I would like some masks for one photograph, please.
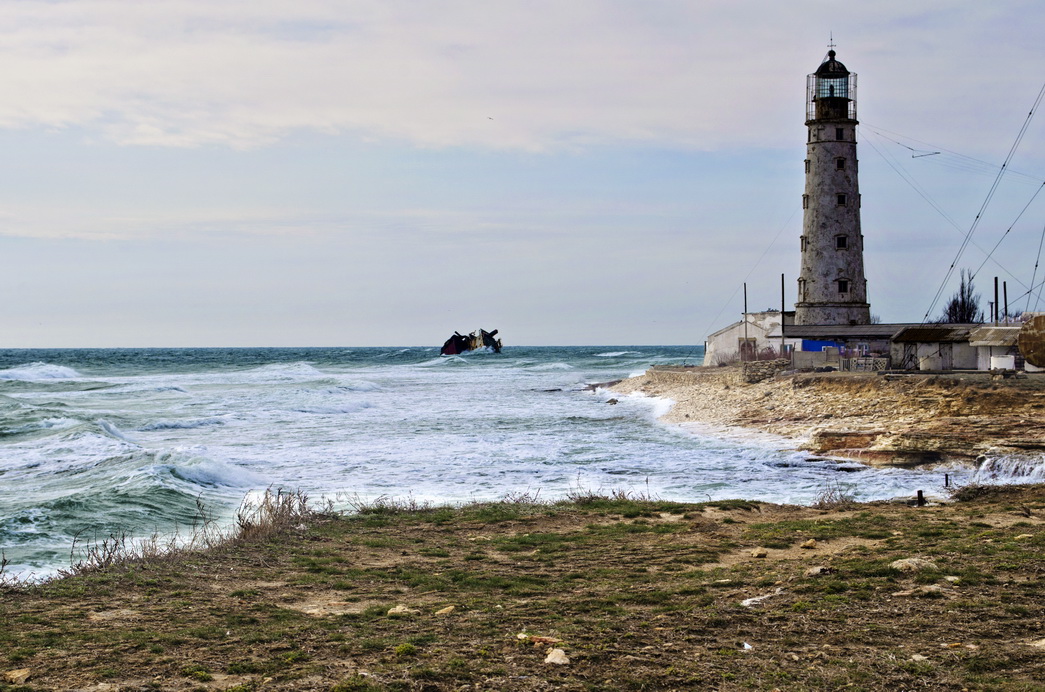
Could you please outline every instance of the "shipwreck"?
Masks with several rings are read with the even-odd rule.
[[[495,329],[491,333],[479,328],[478,333],[474,331],[466,336],[456,332],[442,345],[441,355],[454,355],[483,348],[489,348],[495,353],[501,353],[502,341],[495,338],[499,330]]]

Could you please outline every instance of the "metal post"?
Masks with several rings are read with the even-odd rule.
[[[1004,313],[1004,321],[1007,325],[1009,321],[1009,307],[1007,293],[1007,280],[1003,284]]]
[[[994,278],[994,324],[997,325],[999,320],[998,319],[998,315],[1000,311],[999,294],[999,281],[997,275]]]
[[[781,311],[780,318],[781,340],[780,356],[782,359],[785,355],[785,336],[784,332],[785,320],[785,276],[783,272],[781,275]]]

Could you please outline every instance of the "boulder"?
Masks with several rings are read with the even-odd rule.
[[[554,648],[549,650],[544,662],[545,664],[567,665],[571,662],[563,650],[559,648]]]
[[[934,570],[938,569],[937,565],[931,561],[921,558],[903,558],[890,563],[890,567],[905,573],[912,573],[927,570]]]

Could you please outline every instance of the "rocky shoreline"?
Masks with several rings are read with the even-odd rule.
[[[974,463],[996,458],[1045,460],[1045,375],[1004,376],[1000,374],[969,372],[938,374],[906,373],[803,373],[784,370],[786,360],[763,363],[716,367],[655,367],[643,374],[612,385],[612,391],[619,394],[641,394],[670,399],[675,403],[662,420],[679,424],[695,423],[748,428],[774,433],[794,440],[797,447],[819,455],[851,459],[877,466],[915,466],[952,462]]]

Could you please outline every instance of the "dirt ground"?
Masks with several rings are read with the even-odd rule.
[[[858,690],[1045,690],[1045,486],[964,489],[961,502],[925,507],[883,503],[855,504],[838,497],[819,508],[782,506],[737,500],[691,505],[639,498],[584,496],[555,506],[521,501],[409,511],[377,506],[355,516],[320,515],[263,539],[210,551],[110,567],[28,588],[4,588],[0,605],[0,689],[17,690]]]
[[[923,374],[827,373],[783,373],[753,385],[740,381],[738,366],[719,368],[655,368],[642,375],[612,385],[613,391],[623,394],[639,392],[676,401],[665,421],[753,428],[796,439],[796,445],[815,453],[855,459],[874,465],[908,466],[953,461],[971,462],[985,458],[1042,458],[1045,453],[1045,373],[1006,377],[982,373]]]

